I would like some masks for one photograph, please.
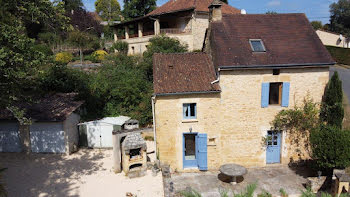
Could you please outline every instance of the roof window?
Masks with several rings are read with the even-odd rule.
[[[253,52],[266,52],[266,50],[262,40],[260,39],[250,39],[249,41]]]

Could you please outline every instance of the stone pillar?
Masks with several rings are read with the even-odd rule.
[[[22,147],[22,152],[26,153],[30,153],[31,152],[31,148],[30,133],[30,125],[19,125],[19,131],[20,139]]]
[[[115,27],[113,31],[114,35],[114,42],[117,42],[118,38],[117,33],[117,29]]]
[[[121,171],[121,158],[120,141],[120,135],[113,131],[112,133],[113,147],[113,168],[115,173],[120,173]]]
[[[156,19],[154,22],[154,31],[155,35],[159,35],[160,33],[160,24],[159,19]]]
[[[129,27],[127,26],[125,26],[125,39],[129,39]]]
[[[138,25],[138,37],[143,37],[143,23],[139,22]]]

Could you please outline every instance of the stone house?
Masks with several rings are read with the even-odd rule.
[[[304,98],[309,95],[316,103],[321,101],[329,76],[329,66],[334,65],[334,61],[321,42],[304,14],[278,14],[274,15],[256,14],[224,16],[220,15],[221,3],[215,0],[211,6],[213,12],[205,41],[204,52],[196,53],[172,54],[155,54],[153,58],[154,95],[152,99],[157,147],[160,161],[169,164],[173,170],[184,171],[196,169],[203,170],[218,169],[222,164],[235,163],[248,167],[259,166],[264,166],[274,163],[286,164],[290,162],[308,158],[307,151],[298,149],[287,132],[273,130],[270,123],[277,113],[284,109],[290,109],[303,103]]]
[[[202,50],[206,29],[208,28],[209,20],[209,11],[208,7],[212,0],[171,0],[166,3],[145,16],[137,18],[133,20],[123,22],[113,25],[115,33],[114,34],[114,41],[121,40],[129,43],[129,55],[136,54],[141,54],[146,50],[149,43],[149,39],[160,34],[165,34],[170,37],[178,39],[183,44],[189,45],[188,46],[189,51],[198,50]],[[224,3],[222,6],[222,13],[225,15],[233,15],[240,14],[241,11]]]
[[[47,95],[40,99],[37,103],[20,105],[20,108],[25,108],[25,117],[30,118],[33,124],[28,125],[20,125],[9,110],[0,110],[0,152],[24,152],[47,153],[71,153],[77,150],[79,138],[77,125],[80,121],[80,117],[78,113],[79,107],[84,103],[80,101],[75,100],[76,93],[56,93],[58,94]]]
[[[328,31],[318,29],[316,32],[323,44],[327,46],[332,46],[346,48],[350,48],[350,39],[343,36],[343,35],[336,33]]]

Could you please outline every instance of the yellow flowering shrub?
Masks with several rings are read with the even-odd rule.
[[[98,50],[94,52],[93,51],[92,56],[95,60],[100,62],[100,61],[104,60],[105,56],[109,54],[105,51],[103,50]]]
[[[59,52],[61,53],[57,53],[55,56],[55,61],[58,62],[66,64],[70,62],[71,60],[72,62],[73,56],[71,53],[67,52]]]

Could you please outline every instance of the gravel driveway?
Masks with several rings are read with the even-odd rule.
[[[8,168],[4,174],[4,180],[10,197],[35,197],[49,197],[53,196],[62,197],[66,196],[75,197],[81,196],[84,197],[95,197],[99,196],[108,197],[125,197],[126,192],[130,192],[140,197],[157,197],[163,196],[163,188],[162,177],[160,173],[155,177],[151,176],[151,171],[147,171],[147,175],[143,177],[131,179],[125,177],[123,173],[116,174],[111,171],[112,167],[112,150],[82,150],[69,156],[52,154],[33,154],[29,155],[13,153],[0,153],[0,166]],[[154,142],[147,142],[148,148],[154,148]]]

